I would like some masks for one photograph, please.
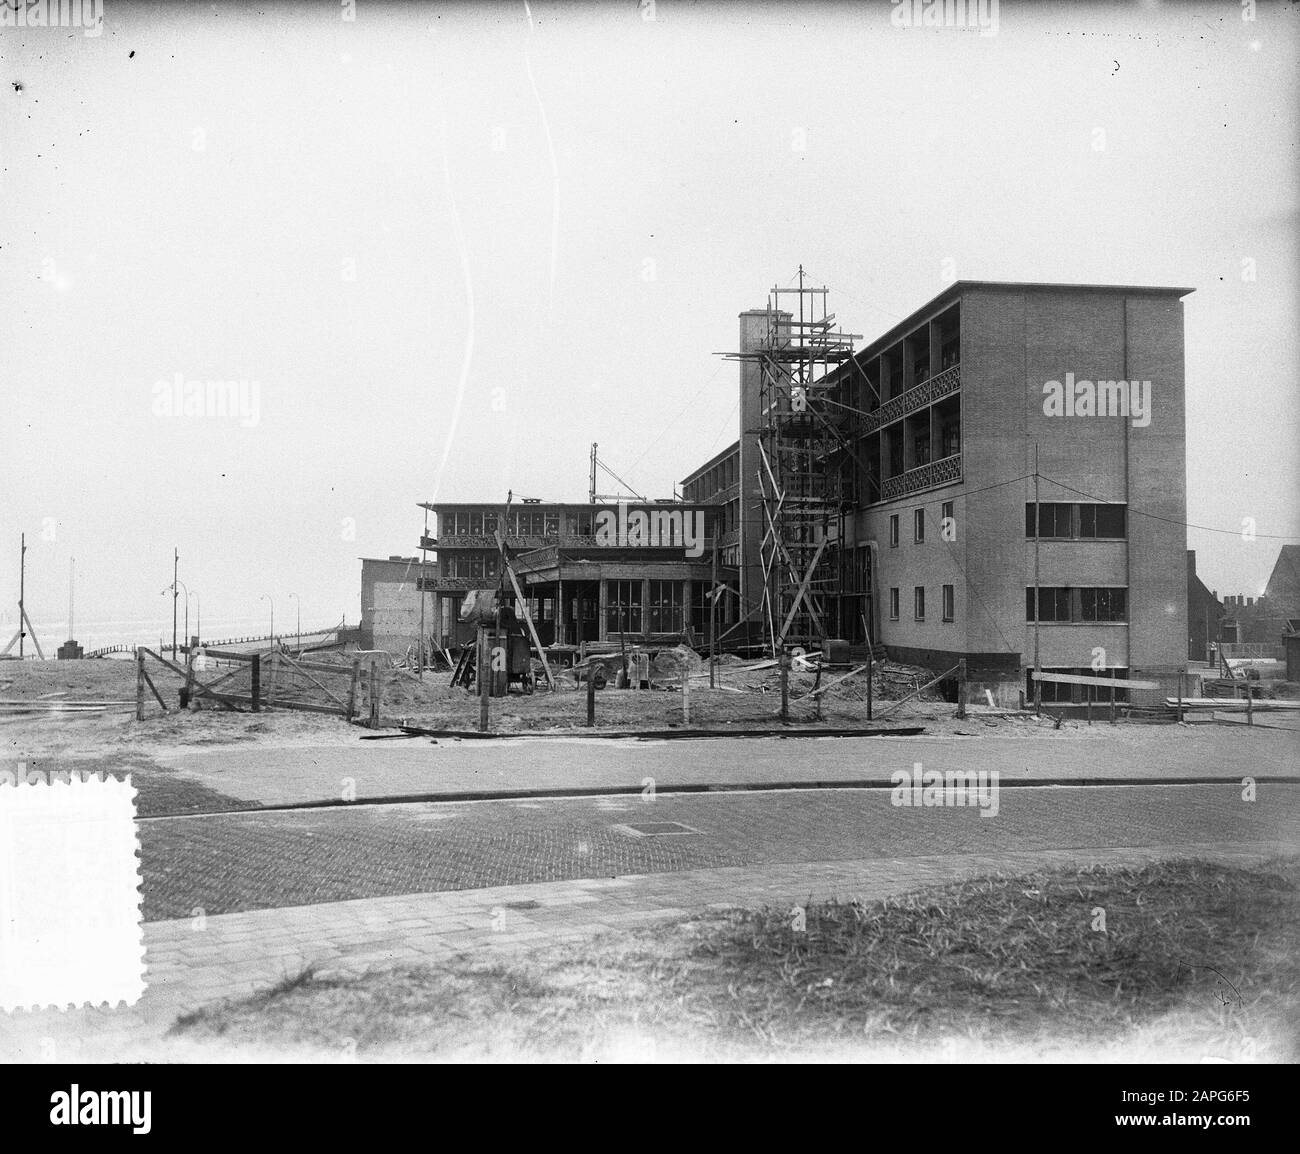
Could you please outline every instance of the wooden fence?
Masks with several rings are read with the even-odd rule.
[[[351,721],[357,716],[359,692],[364,695],[371,725],[377,723],[382,678],[374,663],[370,663],[368,684],[363,684],[363,665],[359,658],[346,665],[300,660],[279,649],[267,654],[248,654],[207,649],[203,655],[217,663],[219,675],[206,681],[199,676],[208,670],[196,668],[192,653],[183,665],[162,657],[158,652],[142,647],[136,650],[137,671],[136,720],[143,720],[150,692],[164,713],[182,709],[219,708],[233,711],[283,709],[333,714]],[[146,665],[146,657],[182,682],[176,703],[169,705],[154,679]]]

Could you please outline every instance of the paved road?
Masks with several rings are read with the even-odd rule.
[[[386,896],[538,882],[662,873],[710,868],[873,859],[898,860],[933,854],[983,854],[1040,849],[1093,849],[1201,842],[1270,844],[1281,851],[1300,843],[1300,784],[1259,785],[1255,802],[1244,801],[1236,785],[1002,788],[995,818],[969,808],[906,808],[893,806],[888,789],[838,789],[777,793],[728,793],[558,800],[426,803],[149,819],[140,822],[145,921],[187,917],[196,907],[213,914]],[[628,826],[648,822],[682,824],[688,832],[641,837]]]
[[[674,785],[889,780],[892,773],[921,761],[926,769],[1000,771],[1004,781],[1032,778],[1181,778],[1287,774],[1300,779],[1300,741],[1295,734],[1274,730],[1175,726],[1097,727],[1036,737],[789,739],[724,739],[657,741],[572,739],[527,739],[428,743],[427,739],[357,742],[347,746],[269,749],[260,745],[218,749],[166,759],[164,771],[138,774],[143,814],[234,808],[242,804],[291,804],[340,800],[347,792],[357,799],[501,791],[611,788],[638,792],[647,776],[662,790]]]

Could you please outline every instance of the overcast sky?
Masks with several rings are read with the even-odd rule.
[[[1297,377],[1297,10],[1238,4],[998,5],[996,32],[896,27],[889,2],[849,5],[418,5],[340,4],[139,6],[104,0],[101,36],[73,28],[0,28],[4,218],[0,228],[0,428],[0,625],[14,630],[19,532],[28,533],[28,607],[49,650],[66,636],[69,556],[76,556],[78,637],[148,640],[170,630],[172,547],[202,604],[205,630],[267,624],[270,593],[282,629],[300,596],[305,626],[359,618],[361,557],[415,552],[423,500],[586,499],[589,446],[642,493],[657,497],[736,436],[736,368],[713,354],[736,347],[736,316],[804,265],[848,330],[872,339],[958,278],[1194,286],[1186,306],[1188,520],[1231,532],[1188,531],[1206,582],[1221,592],[1259,593],[1281,545],[1262,534],[1300,536]],[[167,416],[162,389],[181,381],[247,381],[245,416]],[[1254,517],[1260,540],[1240,540],[1242,518]]]

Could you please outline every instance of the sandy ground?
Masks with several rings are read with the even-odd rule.
[[[86,759],[129,756],[162,757],[219,746],[255,743],[268,748],[352,745],[360,730],[337,716],[295,711],[231,712],[209,708],[180,712],[177,707],[182,678],[150,663],[151,677],[172,712],[164,714],[150,693],[144,721],[136,721],[134,704],[111,706],[103,713],[0,714],[0,757]],[[791,721],[794,727],[885,728],[923,726],[928,736],[1022,736],[1130,742],[1123,734],[1140,730],[1156,741],[1168,726],[1106,725],[1100,715],[1093,726],[1068,720],[1058,730],[1049,718],[996,712],[972,705],[965,720],[955,718],[955,706],[930,694],[892,708],[890,702],[913,688],[912,673],[895,666],[878,682],[873,724],[866,721],[865,683],[857,677],[826,693],[819,717],[807,694],[815,682],[811,672],[790,674]],[[136,671],[132,661],[85,660],[0,663],[0,700],[135,701]],[[722,730],[779,726],[779,672],[773,668],[748,671],[735,665],[720,669],[721,688],[708,689],[707,672],[691,681],[689,728]],[[480,700],[462,688],[450,688],[448,671],[426,672],[423,682],[405,670],[388,670],[382,692],[381,719],[389,727],[401,722],[437,729],[477,730]],[[586,690],[570,678],[560,677],[558,690],[491,699],[492,733],[562,732],[585,727]],[[596,728],[603,731],[686,729],[679,686],[649,690],[600,689],[596,694]],[[358,715],[365,718],[368,706],[364,684],[358,695]]]

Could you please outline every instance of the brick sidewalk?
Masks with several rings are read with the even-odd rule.
[[[201,1055],[162,1037],[179,1014],[225,998],[249,995],[313,964],[322,975],[354,974],[398,965],[435,963],[465,952],[511,955],[540,944],[585,939],[605,932],[627,930],[705,909],[798,903],[832,897],[872,900],[928,885],[996,872],[1020,872],[1066,865],[1138,865],[1158,859],[1196,856],[1229,864],[1252,865],[1278,852],[1277,843],[1205,843],[1096,850],[1052,850],[725,868],[397,896],[213,916],[201,927],[187,919],[145,924],[149,989],[138,1004],[128,1009],[49,1010],[0,1019],[0,1057],[10,1061],[180,1060]]]

